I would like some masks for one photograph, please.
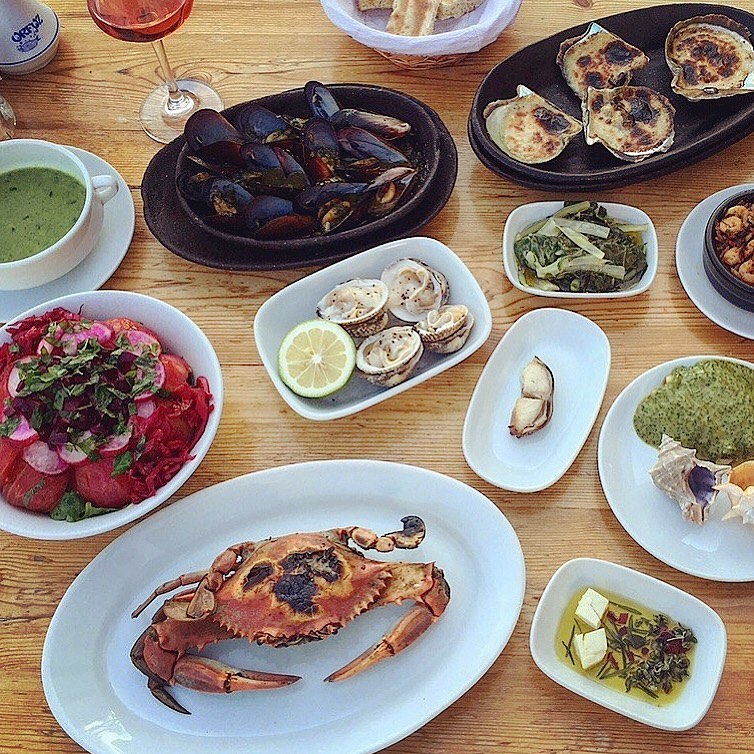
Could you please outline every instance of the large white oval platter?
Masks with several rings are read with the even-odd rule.
[[[370,754],[394,743],[421,727],[467,691],[488,670],[505,646],[517,622],[525,590],[524,560],[516,534],[502,513],[481,492],[448,477],[412,466],[375,461],[317,461],[256,472],[203,490],[150,517],[115,540],[84,569],[65,594],[51,622],[43,649],[42,678],[48,705],[64,730],[91,754],[210,754],[245,751],[257,754]],[[130,664],[129,649],[150,620],[150,611],[132,621],[130,611],[158,584],[181,573],[208,566],[214,556],[234,542],[354,524],[385,532],[399,528],[401,518],[412,513],[424,518],[428,536],[418,549],[376,556],[385,560],[436,561],[450,583],[451,601],[441,619],[411,647],[347,682],[328,684],[323,679],[375,642],[413,603],[386,607],[364,614],[327,640],[283,649],[260,647],[239,639],[214,646],[205,653],[235,665],[303,676],[297,684],[272,691],[210,695],[177,688],[174,696],[193,713],[189,717],[174,712],[157,702],[147,690],[146,678]]]
[[[470,401],[463,429],[463,451],[469,466],[481,477],[499,488],[519,492],[533,492],[547,488],[559,480],[572,464],[583,446],[599,413],[609,375],[611,356],[610,344],[603,330],[589,319],[567,310],[543,307],[522,316],[505,334],[485,366]],[[553,415],[548,425],[530,435],[519,438],[512,436],[508,428],[512,409],[520,393],[520,373],[535,355],[552,370],[554,381]]]
[[[689,366],[703,359],[725,360],[753,367],[749,362],[717,356],[691,356],[670,361],[649,370],[634,380],[622,391],[609,410],[602,427],[598,447],[598,468],[604,493],[618,521],[637,543],[655,557],[676,569],[701,578],[718,581],[741,582],[754,580],[754,532],[737,521],[708,520],[702,527],[684,520],[678,505],[655,486],[648,473],[657,460],[657,451],[639,438],[633,427],[633,416],[640,401],[662,382],[673,369],[679,366]]]

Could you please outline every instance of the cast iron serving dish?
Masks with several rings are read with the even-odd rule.
[[[208,266],[232,270],[279,269],[324,264],[341,259],[380,243],[414,233],[438,213],[447,201],[454,186],[457,168],[457,151],[449,133],[435,112],[418,100],[395,90],[369,85],[340,84],[327,86],[342,107],[389,115],[411,124],[411,132],[403,141],[410,146],[412,163],[418,173],[396,208],[390,214],[349,229],[311,237],[282,240],[259,240],[224,231],[203,222],[196,205],[187,201],[176,189],[177,176],[202,169],[190,160],[185,138],[181,136],[158,153],[147,168],[142,186],[146,222],[155,236],[169,249],[183,258]],[[252,101],[278,114],[301,118],[310,117],[303,87]],[[240,103],[222,113],[230,118],[247,103]]]
[[[580,191],[623,186],[669,173],[710,156],[742,139],[754,130],[754,94],[692,102],[672,92],[670,71],[665,59],[664,46],[667,33],[678,21],[707,14],[723,14],[742,24],[754,33],[754,14],[734,7],[704,3],[682,3],[644,8],[597,19],[597,23],[649,55],[649,65],[633,74],[631,85],[650,87],[668,97],[675,109],[675,142],[669,151],[636,163],[623,162],[599,145],[589,146],[579,134],[558,157],[547,163],[528,165],[513,160],[500,150],[487,134],[482,110],[492,101],[514,97],[517,84],[524,84],[577,119],[581,119],[580,101],[569,87],[555,62],[561,42],[584,33],[590,23],[580,24],[527,47],[503,61],[490,71],[475,95],[468,123],[468,133],[471,146],[482,163],[495,174],[533,188],[554,191]]]

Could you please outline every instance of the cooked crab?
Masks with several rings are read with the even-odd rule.
[[[164,687],[178,685],[199,691],[220,693],[275,688],[296,682],[300,677],[239,669],[195,654],[211,643],[239,637],[278,648],[327,638],[358,615],[373,608],[410,599],[416,603],[380,641],[324,680],[342,681],[407,648],[443,614],[451,595],[442,571],[432,563],[384,562],[367,558],[348,543],[380,552],[417,548],[425,536],[425,523],[415,515],[402,518],[403,530],[381,535],[360,527],[337,528],[317,533],[292,534],[257,542],[244,542],[229,548],[216,557],[209,569],[186,574],[160,585],[131,615],[136,618],[156,597],[185,585],[198,585],[165,601],[130,651],[133,664],[149,678],[148,687],[157,699],[179,713],[189,714]]]

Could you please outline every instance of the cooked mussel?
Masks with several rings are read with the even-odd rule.
[[[183,171],[177,176],[176,185],[178,191],[186,200],[194,202],[205,201],[206,197],[206,184],[217,177],[208,171],[203,171],[193,174],[187,171]]]
[[[349,176],[368,177],[374,177],[391,168],[411,165],[407,156],[393,146],[389,145],[367,130],[356,127],[348,127],[338,130],[337,135],[338,143],[342,154],[341,167]]]
[[[288,152],[276,146],[258,143],[247,143],[241,147],[241,156],[244,166],[235,179],[249,190],[257,193],[279,195],[290,198],[310,185],[304,169]]]
[[[244,141],[243,137],[227,119],[216,111],[209,109],[200,109],[189,117],[184,128],[184,134],[190,150],[194,155],[209,163],[221,163],[241,164],[240,149]]]
[[[339,141],[335,131],[328,121],[314,117],[308,121],[302,133],[302,143],[305,169],[312,183],[329,181],[335,177],[339,158]]]
[[[355,222],[362,216],[357,211],[368,196],[369,185],[365,183],[330,182],[316,185],[304,190],[295,200],[295,206],[303,212],[317,215],[322,232],[327,233],[331,232],[348,221]]]
[[[329,89],[318,81],[309,81],[304,88],[305,98],[308,106],[311,112],[314,117],[328,120],[340,110],[340,107]]]
[[[388,170],[377,176],[367,187],[367,191],[370,195],[369,205],[367,211],[370,217],[382,217],[392,212],[395,208],[416,176],[417,171],[410,167],[396,167]]]
[[[269,143],[289,139],[294,136],[294,130],[285,119],[260,105],[251,102],[242,106],[232,117],[233,124],[243,137],[248,140],[263,143]]]
[[[316,226],[316,220],[312,217],[296,213],[292,202],[283,198],[265,195],[256,197],[247,205],[244,211],[244,221],[248,232],[255,238],[261,240],[280,240],[305,236],[313,232]]]

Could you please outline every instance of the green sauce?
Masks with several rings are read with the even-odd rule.
[[[12,262],[30,257],[42,251],[61,239],[73,226],[81,214],[86,196],[86,188],[79,180],[60,170],[38,167],[28,167],[14,170],[0,174],[0,263]]]
[[[678,367],[669,374],[661,385],[641,401],[634,415],[634,428],[643,441],[655,447],[659,446],[664,432],[685,447],[697,450],[698,457],[704,460],[735,463],[754,458],[754,370],[744,365],[718,360],[702,360],[691,367]]]

